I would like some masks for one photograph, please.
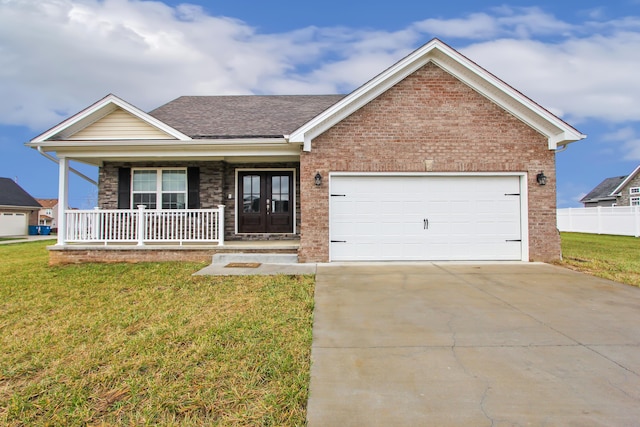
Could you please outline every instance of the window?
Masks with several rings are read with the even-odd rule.
[[[52,214],[52,209],[46,209],[45,214],[49,216],[53,215]]]
[[[630,206],[640,206],[640,197],[631,197],[630,200]]]
[[[149,209],[185,209],[187,205],[187,173],[186,169],[136,169],[132,170],[132,194],[133,206],[144,205]]]
[[[633,195],[640,194],[640,187],[631,187],[629,191],[631,195]]]

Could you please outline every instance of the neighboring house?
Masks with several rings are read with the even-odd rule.
[[[98,211],[69,211],[58,217],[58,244],[50,250],[51,261],[170,259],[205,259],[217,252],[296,251],[300,262],[379,260],[519,260],[552,261],[560,258],[560,241],[556,226],[555,150],[586,136],[438,39],[431,41],[346,96],[183,96],[148,113],[111,94],[30,141],[27,145],[59,158],[60,205],[66,205],[70,159],[99,166]]]
[[[58,199],[36,199],[42,207],[39,212],[39,218],[38,225],[48,226],[54,229],[57,227],[57,222],[56,220],[58,212]]]
[[[580,201],[585,207],[612,206],[640,206],[640,164],[632,173],[626,176],[621,176],[606,178],[585,196]]]
[[[0,237],[9,236],[19,236],[28,235],[28,225],[37,225],[38,221],[37,213],[40,208],[40,204],[14,181],[9,178],[0,178]]]

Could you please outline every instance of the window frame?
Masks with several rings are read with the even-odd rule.
[[[187,167],[140,167],[136,168],[131,168],[130,197],[132,209],[137,207],[134,200],[134,196],[137,194],[155,194],[156,197],[155,208],[150,208],[147,204],[147,209],[160,211],[161,210],[184,210],[188,209],[189,184]],[[156,171],[156,187],[155,191],[134,191],[134,176],[137,171]],[[163,171],[184,171],[184,190],[180,191],[163,189]],[[163,194],[184,194],[184,208],[163,208]],[[141,205],[145,203],[140,203]]]
[[[640,187],[630,187],[629,190],[629,194],[632,195],[640,195]]]
[[[630,206],[640,206],[640,196],[635,196],[630,198]],[[636,204],[633,203],[636,202]]]

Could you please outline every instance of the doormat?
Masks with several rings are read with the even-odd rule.
[[[235,263],[230,263],[226,265],[225,264],[225,268],[256,268],[262,265],[259,263],[254,262],[250,263],[234,262]]]

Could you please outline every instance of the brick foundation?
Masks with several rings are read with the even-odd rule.
[[[195,248],[171,249],[140,249],[136,248],[124,249],[105,248],[95,249],[53,248],[49,249],[49,265],[59,265],[89,263],[127,263],[176,261],[187,262],[211,262],[213,257],[217,253],[279,253],[294,254],[298,251],[294,249],[269,248],[265,249],[227,249],[199,249]]]

